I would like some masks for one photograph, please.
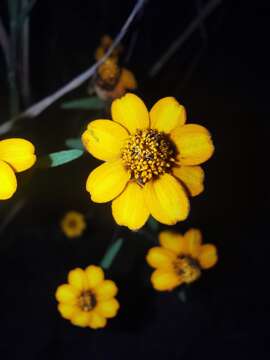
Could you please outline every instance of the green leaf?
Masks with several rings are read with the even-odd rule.
[[[72,161],[80,157],[84,153],[82,150],[74,149],[72,150],[65,150],[58,152],[52,153],[40,159],[38,163],[38,167],[43,168],[56,167]]]
[[[100,98],[96,97],[88,97],[86,98],[82,98],[66,102],[61,105],[61,108],[64,109],[72,109],[91,110],[99,110],[104,108],[105,104]]]
[[[80,138],[68,138],[70,139],[66,139],[65,143],[67,147],[73,149],[84,150],[84,148]]]
[[[100,266],[105,269],[109,269],[114,259],[118,253],[121,248],[123,243],[123,239],[121,238],[119,238],[109,247],[105,254],[100,263]]]
[[[148,226],[151,231],[156,232],[159,230],[159,223],[152,217],[150,217],[147,223]]]

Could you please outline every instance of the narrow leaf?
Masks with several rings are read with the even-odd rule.
[[[73,149],[84,150],[84,147],[83,146],[80,138],[68,138],[70,139],[66,139],[65,143],[68,148]]]
[[[121,248],[123,243],[123,239],[121,238],[119,238],[109,247],[105,254],[100,263],[100,266],[105,269],[109,269],[114,259],[118,253]]]
[[[43,168],[56,167],[72,161],[80,157],[84,152],[81,150],[75,149],[71,149],[73,150],[66,150],[58,152],[52,153],[40,159],[38,163],[38,167]]]
[[[91,110],[99,110],[104,108],[104,103],[100,98],[96,97],[89,97],[87,98],[82,98],[66,102],[61,105],[61,108],[64,109],[72,109]]]

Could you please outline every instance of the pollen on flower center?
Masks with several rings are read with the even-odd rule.
[[[139,128],[135,134],[129,136],[122,151],[122,159],[126,167],[131,173],[131,178],[137,181],[138,184],[143,185],[153,178],[157,177],[165,173],[170,171],[175,162],[176,150],[175,146],[165,133],[152,129],[139,130]]]
[[[177,274],[179,274],[183,279],[186,283],[188,283],[192,282],[201,276],[201,272],[200,268],[196,260],[188,256],[182,256],[177,258],[177,259],[174,263],[174,268]]]
[[[90,291],[83,291],[80,296],[78,302],[78,304],[81,309],[81,310],[86,311],[86,312],[91,310],[95,307],[97,302],[94,294]]]

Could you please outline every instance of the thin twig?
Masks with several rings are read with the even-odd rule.
[[[167,62],[175,53],[176,51],[180,49],[183,45],[198,27],[200,27],[203,21],[212,13],[214,9],[222,3],[222,0],[213,0],[208,2],[195,19],[193,19],[184,32],[173,42],[169,48],[153,66],[149,72],[149,77],[154,77],[162,68]]]
[[[25,107],[30,105],[30,87],[29,64],[29,28],[30,16],[27,16],[24,21],[22,25],[21,34],[21,70],[20,68],[21,74],[21,93],[23,101]],[[32,7],[36,1],[22,0],[22,12],[24,12],[32,3]]]
[[[4,54],[7,67],[11,66],[10,65],[10,41],[8,35],[4,26],[1,17],[0,20],[0,45],[2,48]]]
[[[105,55],[98,62],[93,65],[87,70],[78,76],[59,90],[40,101],[29,108],[18,116],[8,122],[1,125],[0,128],[0,134],[2,134],[10,129],[17,120],[26,117],[33,118],[40,114],[47,108],[64,95],[78,87],[92,76],[93,76],[99,66],[108,58],[115,48],[121,41],[135,17],[139,11],[146,2],[146,0],[138,0],[131,13],[122,28]]]
[[[26,200],[24,197],[16,202],[14,206],[10,207],[12,208],[7,212],[7,214],[1,222],[0,225],[0,235],[5,229],[5,228],[9,225],[19,212],[24,206],[26,202]]]
[[[27,19],[34,6],[35,5],[37,0],[29,0],[28,4],[25,6],[23,6],[23,10],[20,17],[20,24],[18,25],[22,26]]]

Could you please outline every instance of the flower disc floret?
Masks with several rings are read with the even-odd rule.
[[[135,134],[129,136],[123,149],[121,156],[126,168],[131,172],[131,179],[136,180],[139,185],[143,185],[150,180],[170,171],[175,162],[175,157],[176,151],[175,147],[166,134],[153,129],[147,129],[143,130],[137,130]]]

